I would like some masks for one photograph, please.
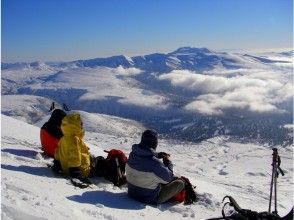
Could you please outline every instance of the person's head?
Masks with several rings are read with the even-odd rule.
[[[158,144],[158,135],[156,131],[152,130],[146,130],[142,133],[140,145],[141,144],[144,146],[151,148],[155,150]]]
[[[66,114],[63,110],[59,109],[55,109],[52,113],[50,118],[48,122],[49,122],[58,126],[59,128],[61,125],[62,120],[66,115]]]

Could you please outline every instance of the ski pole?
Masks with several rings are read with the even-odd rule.
[[[116,156],[115,160],[117,168],[118,177],[117,182],[118,186],[120,183],[120,181],[122,178],[123,177],[122,174],[119,162],[117,157]]]
[[[272,199],[273,187],[275,184],[275,190],[276,188],[276,184],[273,182],[276,182],[276,178],[275,178],[277,170],[276,169],[277,153],[277,149],[275,148],[271,149],[273,150],[273,154],[271,155],[273,155],[272,164],[272,175],[270,187],[270,193],[269,208],[269,213],[271,213],[271,207]],[[275,191],[276,193],[276,190]]]

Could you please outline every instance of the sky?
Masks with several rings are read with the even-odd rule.
[[[55,61],[66,61],[118,55],[122,54],[127,56],[142,55],[158,52],[168,53],[184,46],[199,47],[205,47],[216,50],[261,50],[268,49],[293,48],[293,0],[138,0],[1,0],[1,62]]]

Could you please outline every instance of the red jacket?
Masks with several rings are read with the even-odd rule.
[[[55,148],[56,150],[59,141],[60,140],[56,138],[49,134],[45,129],[41,129],[40,133],[40,137],[42,148],[45,154],[53,158],[54,158]]]

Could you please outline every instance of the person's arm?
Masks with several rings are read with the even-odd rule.
[[[157,152],[157,156],[159,159],[163,159],[163,164],[167,167],[168,167],[171,172],[173,172],[173,165],[169,158],[170,158],[170,154],[163,152],[159,152],[158,154]]]
[[[164,162],[168,165],[166,165],[158,159],[156,159],[153,166],[153,171],[155,174],[157,176],[164,181],[162,182],[164,183],[172,181],[173,177],[174,177],[172,169],[173,166],[171,162],[172,161]]]
[[[163,163],[172,173],[173,171],[173,165],[171,161],[170,162],[169,158],[163,158]]]

